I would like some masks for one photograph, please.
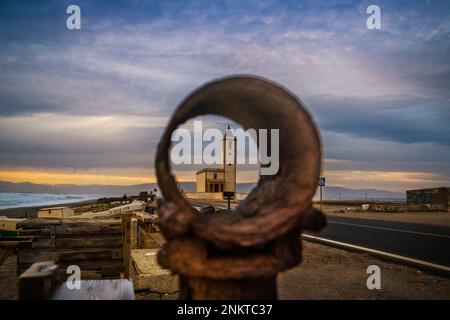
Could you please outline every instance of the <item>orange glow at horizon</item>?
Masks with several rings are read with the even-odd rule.
[[[60,171],[50,169],[46,170],[29,168],[21,170],[0,170],[0,181],[16,183],[28,182],[38,184],[48,184],[52,185],[63,184],[88,185],[130,185],[150,183],[158,182],[152,169],[103,168],[82,170]],[[354,189],[370,188],[391,191],[402,191],[416,188],[448,185],[450,182],[435,174],[422,172],[361,171],[347,170],[327,170],[324,174],[327,179],[327,186],[333,186]],[[173,172],[178,182],[195,182],[195,174],[191,171],[179,171],[177,170]],[[251,182],[256,182],[257,178],[257,171],[250,171],[242,171],[238,173],[238,183]]]
[[[53,185],[64,184],[87,185],[130,185],[150,183],[156,183],[157,180],[153,170],[135,169],[108,169],[61,171],[50,170],[46,171],[42,170],[25,169],[23,170],[0,170],[0,181],[16,183],[23,183],[28,182],[38,184],[46,184]],[[195,182],[195,174],[190,171],[173,171],[178,182]],[[257,171],[246,171],[238,173],[238,182],[254,182],[257,178]]]
[[[0,171],[0,181],[3,181],[17,183],[29,182],[39,184],[48,184],[52,185],[61,184],[89,185],[93,184],[106,185],[129,185],[149,183],[155,183],[157,179],[153,176],[149,177],[145,176],[131,176],[113,175],[78,172],[77,171],[71,172],[58,172],[36,171]]]

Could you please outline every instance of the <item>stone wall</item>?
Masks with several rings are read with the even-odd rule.
[[[447,210],[449,206],[450,192],[449,193],[450,188],[442,187],[440,188],[432,188],[426,189],[410,190],[406,191],[407,203],[412,206],[421,205],[432,205],[432,206],[436,205],[441,207]]]

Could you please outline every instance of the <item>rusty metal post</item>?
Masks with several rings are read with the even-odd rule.
[[[156,158],[156,173],[164,200],[159,214],[161,230],[167,241],[158,254],[159,264],[180,275],[181,299],[277,299],[276,278],[278,273],[296,265],[301,262],[301,251],[300,234],[304,229],[317,231],[326,224],[326,219],[322,212],[312,208],[312,198],[316,191],[321,167],[321,144],[317,130],[310,115],[301,101],[287,90],[267,80],[248,76],[241,76],[220,79],[207,84],[190,94],[178,107],[171,119],[159,143]],[[180,125],[193,117],[210,114],[227,117],[242,125],[244,129],[279,129],[279,170],[275,175],[262,175],[256,187],[231,215],[206,215],[193,208],[181,193],[171,172],[169,154],[172,132]]]

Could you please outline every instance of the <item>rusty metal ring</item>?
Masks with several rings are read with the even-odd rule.
[[[263,245],[297,227],[307,228],[311,217],[311,200],[316,191],[321,168],[321,145],[319,135],[311,116],[302,102],[293,94],[279,85],[260,77],[246,76],[233,76],[216,80],[206,84],[193,92],[180,104],[170,120],[158,145],[155,165],[158,182],[166,203],[161,218],[162,230],[166,237],[173,238],[180,237],[191,232],[197,237],[221,248],[244,247]],[[172,132],[190,118],[211,114],[227,117],[240,124],[245,129],[279,129],[279,170],[277,174],[269,176],[261,176],[257,185],[248,196],[236,209],[236,213],[229,217],[200,215],[184,197],[178,188],[169,163],[169,153]]]

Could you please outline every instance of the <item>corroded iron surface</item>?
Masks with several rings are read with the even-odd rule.
[[[164,199],[160,214],[161,230],[168,241],[159,254],[159,263],[182,276],[182,290],[187,298],[204,298],[209,291],[210,298],[230,298],[235,291],[235,298],[276,298],[276,293],[274,281],[277,273],[299,263],[301,259],[301,249],[299,237],[302,230],[319,230],[326,224],[325,215],[312,207],[311,200],[316,191],[321,167],[321,146],[318,132],[310,115],[301,101],[286,89],[269,81],[257,77],[237,76],[217,80],[203,86],[192,93],[180,104],[169,122],[158,146],[156,160],[156,174]],[[191,118],[209,114],[222,116],[232,119],[246,129],[279,129],[279,170],[277,174],[261,176],[257,186],[237,208],[235,213],[228,216],[204,215],[190,205],[178,188],[170,167],[169,153],[172,131]],[[247,292],[254,280],[259,278],[271,293],[258,294],[261,288],[255,288],[253,293]],[[204,288],[209,284],[214,288]]]

